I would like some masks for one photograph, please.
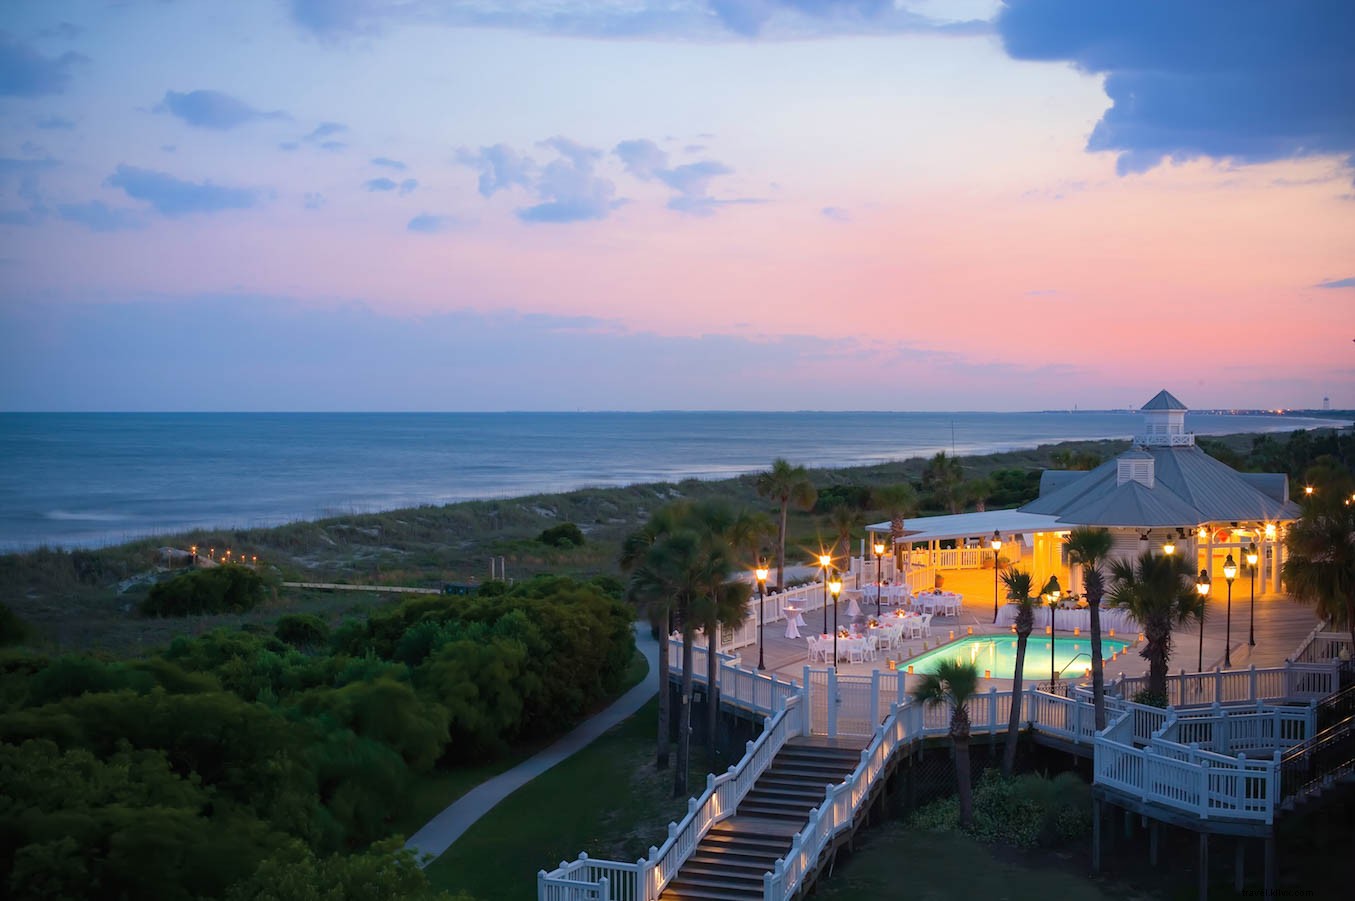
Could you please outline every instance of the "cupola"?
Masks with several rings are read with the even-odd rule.
[[[1184,419],[1187,410],[1186,406],[1164,389],[1157,394],[1140,409],[1145,418],[1143,434],[1137,437],[1136,442],[1139,446],[1187,447],[1195,445],[1194,434],[1185,432]]]

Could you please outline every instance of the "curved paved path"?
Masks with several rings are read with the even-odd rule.
[[[648,623],[635,623],[636,645],[649,664],[649,672],[645,678],[608,707],[591,717],[555,743],[527,760],[479,785],[454,802],[422,827],[407,841],[406,847],[416,851],[422,863],[429,863],[444,852],[474,823],[515,790],[591,743],[603,733],[632,715],[658,692],[658,643],[651,635]]]

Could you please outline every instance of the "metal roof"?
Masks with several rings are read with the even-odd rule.
[[[1184,411],[1188,409],[1184,404],[1167,391],[1163,389],[1142,407],[1140,411],[1165,410],[1179,410]]]
[[[1296,519],[1300,513],[1297,505],[1287,501],[1277,487],[1276,480],[1285,478],[1283,474],[1241,474],[1193,446],[1177,447],[1155,447],[1127,452],[1137,458],[1146,453],[1154,459],[1154,485],[1124,492],[1126,485],[1117,485],[1118,457],[1077,478],[1042,480],[1042,496],[1019,509],[1025,512],[1054,516],[1065,526],[1111,524],[1129,527],[1174,526],[1186,527],[1214,521],[1267,521]]]
[[[1069,527],[1059,524],[1056,517],[1029,513],[1022,510],[1007,509],[925,517],[905,520],[905,542],[922,542],[934,540],[973,538],[987,538],[996,530],[1005,541],[1010,541],[1013,534],[1058,531],[1066,531]],[[867,526],[868,531],[889,534],[891,524],[887,521]]]

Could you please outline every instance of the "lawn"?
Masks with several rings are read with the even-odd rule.
[[[633,861],[646,855],[649,847],[663,843],[668,822],[680,820],[686,811],[686,798],[672,799],[672,769],[655,772],[654,747],[657,698],[588,747],[515,792],[467,832],[426,870],[434,887],[467,892],[480,901],[534,897],[537,871],[554,868],[563,859],[574,859],[581,850],[596,858]],[[695,746],[689,785],[692,795],[704,789],[704,753]]]
[[[832,876],[818,884],[817,901],[871,901],[907,897],[912,901],[948,901],[955,898],[980,898],[989,901],[1106,901],[1148,896],[1117,885],[1108,884],[1074,872],[1077,865],[1085,865],[1085,858],[1070,862],[1068,853],[1031,852],[1019,858],[1014,851],[999,850],[957,832],[908,831],[901,823],[894,822],[858,834],[855,854],[839,861]]]

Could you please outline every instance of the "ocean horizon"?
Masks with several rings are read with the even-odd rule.
[[[199,528],[251,528],[344,514],[641,483],[724,478],[765,469],[775,456],[818,469],[870,465],[945,452],[963,456],[1019,450],[1062,441],[1128,438],[1140,429],[1141,415],[1134,411],[950,412],[933,413],[657,411],[653,412],[355,413],[0,413],[0,551],[45,547],[94,547]],[[1344,420],[1253,414],[1189,413],[1186,428],[1200,435],[1286,431],[1344,424]]]

